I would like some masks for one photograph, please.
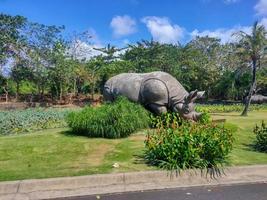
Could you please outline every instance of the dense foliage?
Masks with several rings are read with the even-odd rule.
[[[234,112],[241,112],[244,108],[245,107],[241,104],[234,104],[230,105],[216,104],[208,105],[210,104],[199,104],[196,106],[196,110],[199,112],[212,113],[217,113]],[[256,105],[258,104],[252,104],[249,109],[250,111],[257,110],[267,110],[267,104],[262,104]]]
[[[181,125],[182,121],[178,113],[172,112],[168,112],[160,115],[157,115],[151,114],[150,118],[151,127],[154,128],[175,128]]]
[[[1,111],[0,114],[0,135],[16,134],[29,132],[34,130],[38,130],[42,129],[51,128],[65,127],[66,126],[65,117],[69,111],[68,109],[43,109],[40,108],[36,109],[31,109],[12,111]]]
[[[67,118],[67,122],[73,133],[80,135],[85,135],[91,137],[116,138],[120,138],[129,136],[132,133],[140,129],[148,128],[149,124],[149,113],[140,105],[131,102],[124,98],[120,98],[113,103],[108,103],[103,105],[99,107],[85,107],[82,111],[70,113]]]
[[[251,58],[248,53],[253,40],[248,44],[249,35],[246,35],[236,42],[223,44],[219,39],[206,36],[193,38],[185,44],[162,44],[153,40],[142,40],[123,48],[118,48],[109,44],[102,48],[86,49],[84,44],[90,44],[92,36],[88,31],[73,34],[68,40],[64,35],[64,27],[52,26],[30,22],[25,17],[0,14],[1,27],[0,58],[0,65],[10,60],[9,69],[0,71],[0,95],[6,95],[7,102],[11,97],[25,100],[27,95],[34,95],[36,100],[42,101],[46,95],[54,101],[62,101],[68,97],[72,97],[78,94],[89,93],[94,97],[94,93],[101,91],[106,80],[112,76],[124,72],[135,72],[142,73],[158,70],[167,72],[174,76],[189,91],[196,89],[205,90],[207,98],[241,100],[249,93],[253,75],[257,75],[258,88],[253,88],[260,93],[266,94],[266,57],[263,50],[256,62],[257,73],[251,74]],[[261,26],[253,31],[259,35],[264,36],[264,30]],[[257,37],[257,47],[266,42],[264,37]]]
[[[223,124],[203,123],[198,123],[182,122],[177,128],[161,128],[148,132],[145,142],[145,157],[150,164],[155,165],[161,168],[179,172],[180,170],[197,168],[210,170],[214,172],[220,172],[220,168],[226,163],[227,156],[232,149],[233,141],[233,136],[231,131],[225,128]]]
[[[264,121],[263,120],[260,126],[256,125],[253,131],[255,133],[256,137],[256,139],[255,148],[260,151],[267,152],[267,127]]]

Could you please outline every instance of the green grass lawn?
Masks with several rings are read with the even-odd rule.
[[[64,176],[71,176],[101,173],[108,173],[128,171],[138,171],[151,169],[151,167],[146,166],[140,157],[141,157],[144,146],[144,139],[145,137],[143,133],[137,133],[128,138],[122,139],[96,139],[68,134],[67,129],[52,129],[25,135],[9,136],[0,137],[0,181],[9,180],[55,177]],[[115,168],[112,166],[115,162],[119,163],[119,168]]]
[[[140,132],[133,135],[128,138],[122,139],[96,139],[80,136],[76,136],[69,134],[67,129],[51,129],[29,134],[22,135],[4,136],[0,137],[0,181],[36,178],[41,178],[67,176],[71,176],[101,173],[111,173],[131,171],[151,170],[155,168],[146,165],[142,159],[142,155],[144,147],[144,142],[145,137],[144,132]],[[267,154],[254,151],[250,146],[255,138],[252,129],[256,123],[260,123],[263,118],[267,122],[267,111],[255,111],[250,113],[248,117],[241,117],[239,113],[221,113],[212,115],[214,119],[226,119],[228,123],[238,126],[238,130],[235,134],[235,139],[234,149],[230,156],[230,162],[234,165],[261,164],[267,164]],[[111,165],[118,163],[119,167],[115,168]]]
[[[241,118],[240,113],[222,113],[214,114],[211,116],[215,119],[226,119],[227,122],[235,125],[239,128],[238,129],[235,134],[235,137],[234,148],[231,154],[230,155],[230,163],[233,165],[242,165],[263,164],[267,164],[267,153],[263,153],[255,151],[251,146],[252,145],[254,140],[255,140],[255,136],[253,133],[253,129],[256,124],[260,125],[262,120],[263,120],[267,121],[267,111],[254,111],[249,113],[247,117],[242,117]]]

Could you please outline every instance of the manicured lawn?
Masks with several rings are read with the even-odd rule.
[[[0,137],[0,181],[9,180],[52,177],[80,175],[102,173],[111,173],[115,172],[147,170],[152,168],[145,165],[140,158],[144,145],[144,133],[138,133],[128,138],[122,139],[94,139],[81,136],[76,136],[68,134],[67,129],[52,129],[25,135],[9,136]],[[119,163],[119,168],[115,168],[112,166],[115,162]]]
[[[253,133],[253,129],[256,124],[260,125],[261,121],[263,120],[267,121],[267,111],[254,111],[249,113],[247,117],[241,117],[240,114],[235,112],[231,113],[222,113],[218,114],[214,113],[212,117],[215,119],[226,119],[228,123],[234,124],[234,125],[238,126],[238,130],[235,134],[235,139],[234,148],[230,156],[230,161],[232,165],[242,165],[263,164],[267,164],[267,153],[263,153],[255,151],[251,146],[255,138],[255,136]]]
[[[0,181],[21,179],[54,177],[65,176],[71,176],[101,173],[112,173],[130,171],[152,170],[156,168],[147,166],[142,159],[142,155],[144,147],[145,131],[137,133],[128,138],[122,139],[94,139],[81,136],[76,136],[69,134],[67,129],[51,129],[30,134],[10,136],[4,136],[0,137]],[[225,119],[234,126],[238,126],[238,130],[235,134],[235,139],[234,149],[230,156],[230,162],[234,165],[261,164],[267,164],[267,154],[254,151],[251,147],[254,137],[252,130],[255,124],[260,122],[263,118],[267,122],[267,111],[255,111],[250,113],[248,117],[240,117],[239,113],[227,113],[213,114],[213,119]],[[118,163],[119,167],[115,168],[111,165]]]

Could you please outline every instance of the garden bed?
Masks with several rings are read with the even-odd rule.
[[[68,176],[73,176],[91,174],[110,173],[151,170],[157,168],[146,165],[143,159],[144,141],[146,131],[141,131],[127,138],[119,139],[113,139],[91,138],[73,135],[66,129],[52,129],[36,132],[33,134],[6,136],[0,137],[0,181],[36,178],[42,178]],[[227,119],[227,126],[237,130],[234,134],[235,137],[234,148],[230,156],[230,165],[237,165],[267,164],[267,154],[255,151],[251,146],[255,138],[255,136],[252,131],[256,123],[260,123],[262,119],[267,120],[267,111],[254,111],[249,113],[249,117],[241,117],[239,113],[232,112],[230,113],[215,113],[212,115],[213,119]],[[119,164],[113,167],[115,163]]]

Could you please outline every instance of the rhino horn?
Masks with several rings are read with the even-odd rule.
[[[205,91],[201,91],[197,92],[197,99],[202,98],[203,98],[203,97],[205,93]]]
[[[185,102],[188,103],[194,102],[196,99],[203,98],[203,97],[205,93],[205,91],[199,91],[199,92],[196,90],[192,91],[191,91],[187,97],[186,96]]]
[[[185,97],[185,102],[188,103],[193,102],[197,96],[198,91],[196,90],[192,91],[188,94],[189,95]]]

